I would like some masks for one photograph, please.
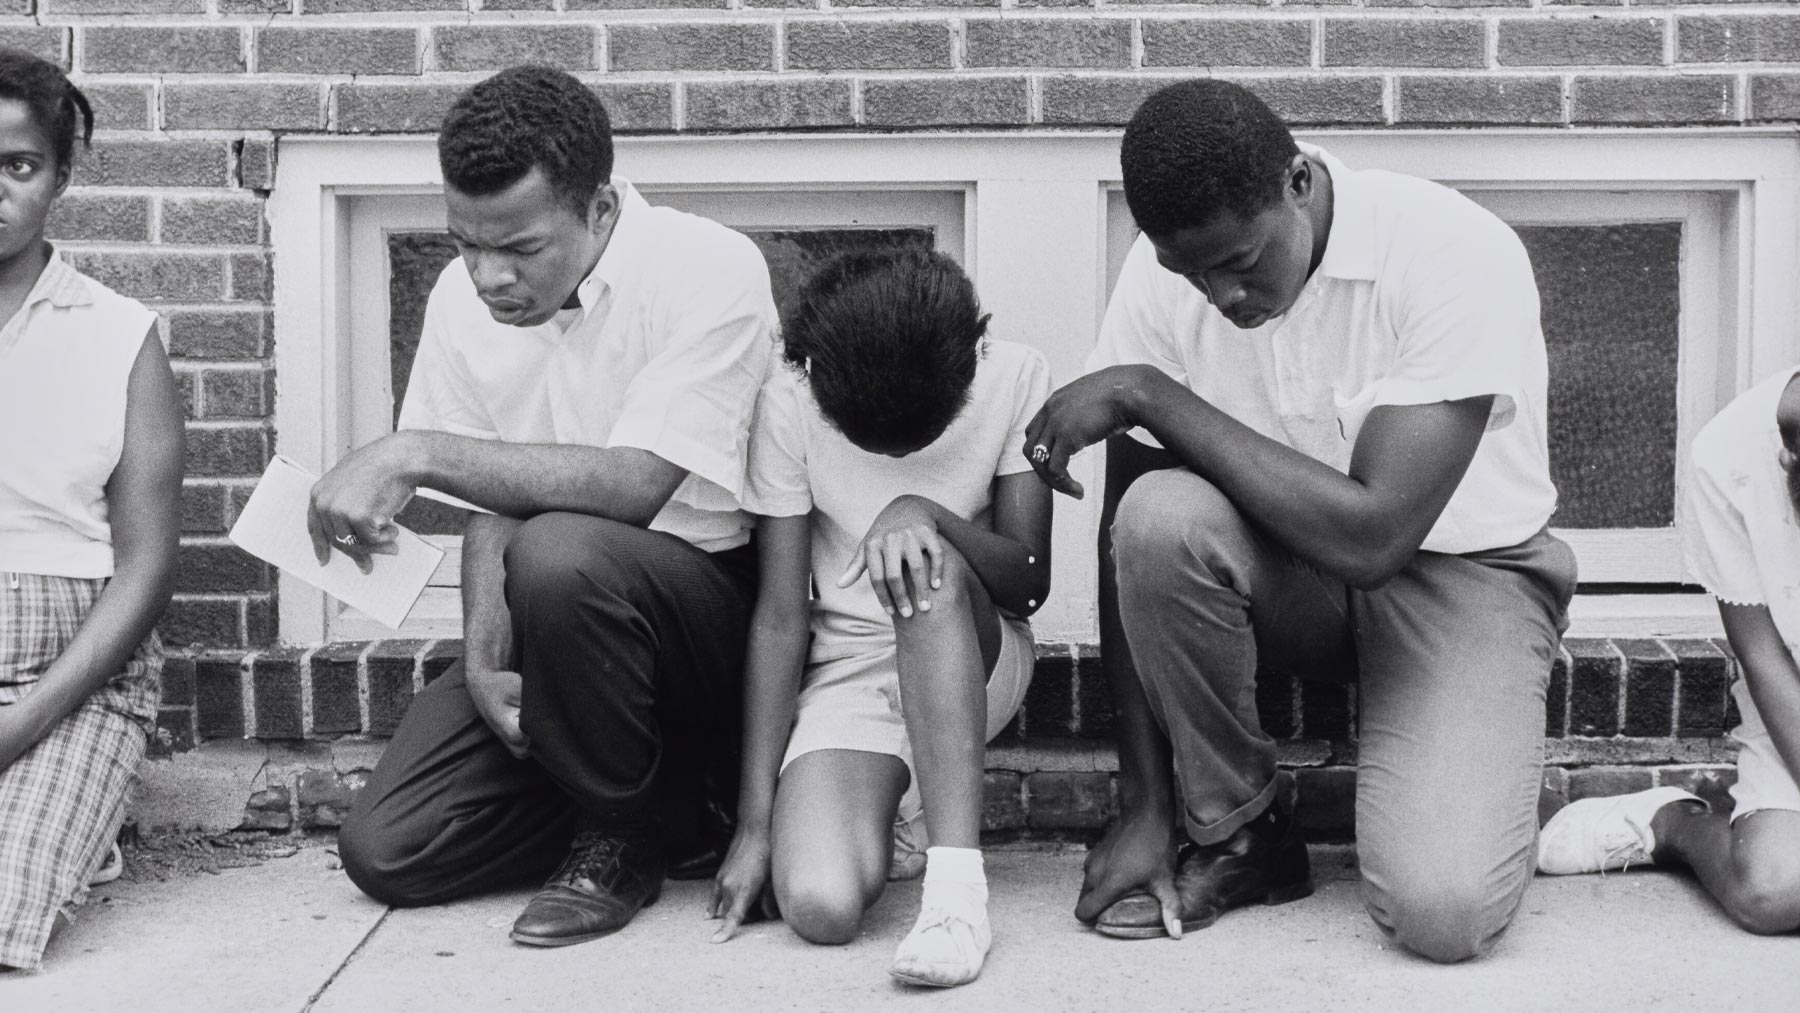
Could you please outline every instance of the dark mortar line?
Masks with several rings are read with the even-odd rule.
[[[309,998],[299,1013],[310,1013],[337,979],[359,956],[395,909],[389,906],[358,942],[352,950],[313,994]]]

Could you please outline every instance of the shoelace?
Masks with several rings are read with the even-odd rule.
[[[1614,860],[1624,859],[1617,871],[1624,872],[1635,862],[1648,859],[1639,827],[1625,819],[1625,824],[1631,831],[1630,837],[1621,837],[1616,843],[1599,842],[1604,849],[1605,860],[1601,864],[1600,872],[1604,877],[1609,871],[1609,867]]]
[[[556,878],[559,882],[573,882],[584,878],[602,886],[608,886],[607,877],[615,875],[622,865],[622,852],[628,843],[621,839],[594,834],[584,834],[577,837],[572,851]]]

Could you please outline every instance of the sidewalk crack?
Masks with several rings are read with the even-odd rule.
[[[332,972],[316,991],[311,995],[299,1013],[310,1013],[335,981],[358,957],[393,912],[395,908],[389,907],[369,929],[345,958]]]

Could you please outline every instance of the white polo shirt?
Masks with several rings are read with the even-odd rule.
[[[898,459],[864,450],[849,441],[820,412],[804,377],[784,366],[772,370],[758,407],[746,501],[749,510],[764,516],[810,515],[812,572],[816,591],[811,620],[815,639],[809,658],[815,662],[865,651],[869,639],[892,643],[893,619],[881,607],[868,579],[840,589],[835,582],[852,560],[877,516],[901,494],[925,496],[958,516],[990,530],[995,480],[1031,470],[1023,450],[1025,428],[1050,394],[1051,374],[1044,356],[1033,348],[1008,341],[992,341],[977,367],[967,405],[941,436],[928,446]]]
[[[1787,368],[1765,379],[1737,397],[1702,428],[1691,445],[1686,497],[1693,521],[1682,528],[1686,562],[1702,585],[1719,600],[1736,605],[1765,605],[1789,650],[1800,656],[1800,532],[1778,460],[1782,445],[1776,417],[1779,401],[1796,368]]]
[[[647,203],[627,181],[614,177],[622,207],[604,253],[577,291],[581,308],[531,328],[496,323],[480,299],[461,258],[445,267],[430,295],[417,354],[399,420],[400,429],[436,430],[478,439],[644,449],[690,472],[650,525],[712,552],[745,544],[751,523],[741,504],[749,430],[758,392],[770,365],[776,318],[765,261],[748,238],[708,219]]]
[[[114,574],[114,560],[106,487],[119,461],[124,441],[129,378],[155,317],[142,303],[117,293],[75,270],[54,252],[21,307],[0,329],[0,571],[82,578],[104,578]]]
[[[1334,218],[1322,261],[1288,312],[1246,332],[1229,323],[1186,279],[1159,266],[1149,240],[1141,236],[1130,252],[1109,303],[1089,371],[1117,364],[1153,364],[1226,413],[1260,433],[1347,473],[1354,443],[1369,412],[1378,405],[1415,405],[1495,395],[1489,424],[1466,474],[1421,547],[1427,551],[1465,553],[1516,545],[1543,528],[1557,504],[1549,473],[1546,412],[1548,363],[1539,318],[1539,298],[1528,255],[1510,226],[1452,189],[1422,179],[1384,171],[1353,171],[1320,148],[1301,146],[1326,164],[1334,187]]]

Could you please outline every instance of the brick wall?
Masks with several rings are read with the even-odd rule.
[[[185,751],[204,739],[254,738],[280,744],[285,777],[269,779],[248,805],[244,825],[264,829],[334,827],[379,752],[359,743],[391,734],[415,691],[443,673],[462,652],[456,641],[398,640],[334,645],[317,649],[213,652],[170,659],[157,753]],[[1672,783],[1728,808],[1734,750],[1724,733],[1738,721],[1728,690],[1735,664],[1723,642],[1705,640],[1574,639],[1565,643],[1549,679],[1544,780],[1540,806],[1547,813],[1574,799]],[[1113,716],[1097,653],[1087,647],[1042,649],[1024,709],[988,750],[984,826],[990,835],[1081,836],[1101,828],[1116,808]],[[1280,744],[1282,765],[1293,772],[1300,791],[1299,820],[1314,840],[1346,840],[1352,836],[1357,741],[1354,686],[1280,679],[1264,673],[1256,693],[1263,726]]]
[[[1036,0],[99,0],[0,0],[0,43],[26,47],[68,67],[93,99],[102,129],[52,227],[80,267],[163,311],[191,419],[180,590],[163,628],[170,642],[216,648],[266,646],[276,635],[271,571],[231,549],[222,537],[271,449],[272,331],[268,312],[270,257],[263,205],[276,176],[278,138],[291,133],[430,132],[458,90],[496,68],[530,59],[568,68],[594,83],[623,132],[1118,126],[1146,92],[1164,80],[1212,72],[1244,80],[1295,123],[1314,126],[1741,124],[1800,119],[1800,11],[1783,4],[1556,3],[1545,0],[1358,0],[1354,2],[1113,4]]]

